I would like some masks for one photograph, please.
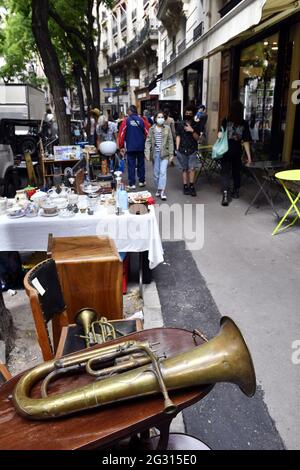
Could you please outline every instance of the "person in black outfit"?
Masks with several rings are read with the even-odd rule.
[[[202,130],[200,123],[194,122],[195,111],[194,107],[188,106],[185,110],[184,117],[184,121],[179,123],[176,129],[176,155],[182,169],[183,175],[183,191],[185,195],[189,195],[196,197],[197,195],[194,183],[195,181],[195,173],[197,162],[198,141]]]
[[[232,198],[239,198],[239,191],[241,183],[241,175],[243,150],[244,148],[247,158],[246,165],[251,163],[251,153],[250,149],[251,135],[248,123],[243,118],[243,113],[244,109],[243,104],[239,101],[234,101],[231,106],[228,118],[223,120],[222,124],[223,130],[227,129],[229,150],[220,161],[221,165],[221,179],[223,196],[222,201],[223,206],[229,206],[230,179],[232,175],[233,179],[233,190],[231,194]]]

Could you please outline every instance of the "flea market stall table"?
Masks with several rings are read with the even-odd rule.
[[[154,207],[150,205],[148,214],[140,215],[131,214],[128,210],[118,216],[103,205],[92,215],[85,213],[77,213],[71,218],[66,219],[59,216],[51,217],[38,216],[33,218],[26,217],[11,219],[6,215],[0,215],[0,251],[15,251],[24,252],[47,251],[48,236],[51,232],[53,237],[108,236],[113,239],[119,252],[133,252],[140,253],[140,273],[142,266],[142,252],[148,252],[149,266],[152,270],[163,261],[163,250]]]

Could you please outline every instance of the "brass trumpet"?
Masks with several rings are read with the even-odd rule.
[[[162,392],[165,399],[165,412],[174,412],[175,406],[168,397],[168,390],[183,389],[189,387],[220,382],[228,382],[236,384],[248,396],[253,396],[256,388],[255,372],[250,354],[243,338],[238,328],[230,318],[224,316],[221,321],[221,329],[218,335],[209,341],[188,351],[167,359],[161,360],[153,354],[153,345],[128,341],[96,350],[84,351],[60,360],[53,360],[42,364],[24,374],[16,385],[13,395],[14,404],[18,413],[24,417],[32,419],[45,419],[68,415],[82,410],[91,409],[102,405]],[[60,370],[69,370],[71,366],[74,367],[105,363],[108,359],[130,357],[134,354],[133,361],[138,367],[118,375],[109,376],[104,379],[64,393],[51,396],[45,395],[41,398],[30,398],[30,391],[35,383],[44,378],[47,386],[48,376]],[[106,375],[114,374],[116,370],[106,370]],[[121,370],[125,369],[121,362]]]
[[[106,317],[102,317],[97,321],[98,316],[96,311],[94,309],[86,308],[78,312],[75,318],[75,322],[83,327],[84,335],[80,335],[81,338],[85,339],[87,349],[88,348],[96,344],[101,344],[106,342],[117,338],[117,331],[111,323],[109,323]],[[119,332],[118,332],[121,337],[123,335]],[[98,328],[99,332],[96,331]]]

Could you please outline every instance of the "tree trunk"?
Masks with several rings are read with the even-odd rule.
[[[85,116],[84,99],[82,87],[81,76],[79,68],[80,68],[78,64],[74,63],[73,68],[73,72],[76,85],[77,89],[78,101],[79,99],[80,113],[81,119],[84,120]]]
[[[49,12],[49,0],[32,0],[32,29],[36,42],[37,46],[43,62],[45,73],[49,82],[54,102],[59,134],[59,140],[61,145],[70,145],[72,141],[71,134],[71,116],[66,114],[66,105],[63,97],[67,97],[65,81],[62,73],[56,51],[52,43],[48,26]]]
[[[4,304],[4,301],[2,291],[0,291],[0,341],[3,341],[5,344],[6,360],[8,360],[8,356],[12,349],[14,344],[14,334],[13,323],[11,314]]]
[[[98,62],[97,51],[94,42],[93,34],[94,22],[95,19],[93,15],[93,7],[94,3],[93,0],[88,0],[87,16],[88,22],[88,28],[89,34],[87,40],[87,45],[88,63],[90,71],[91,77],[91,83],[93,99],[92,103],[93,107],[100,108],[100,86],[99,75]]]
[[[90,63],[91,81],[93,97],[93,107],[100,108],[100,88],[99,73],[97,60],[96,49],[94,45],[93,45],[90,51]]]

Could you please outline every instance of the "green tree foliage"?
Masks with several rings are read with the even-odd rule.
[[[79,95],[83,96],[81,87],[84,86],[87,99],[87,105],[99,107],[100,95],[98,63],[100,36],[100,26],[99,9],[102,2],[109,7],[113,6],[114,0],[47,0],[41,8],[34,0],[0,0],[1,13],[0,42],[0,55],[4,60],[4,64],[0,69],[0,75],[6,82],[16,78],[39,86],[39,84],[35,75],[28,66],[40,55],[52,93],[57,85],[54,78],[59,80],[60,97],[56,91],[54,101],[56,101],[56,112],[60,114],[59,127],[63,128],[64,113],[61,108],[61,103],[65,95],[65,86],[70,88],[77,87]],[[42,43],[46,38],[39,41],[37,34],[38,30],[37,22],[44,25],[50,41],[46,40],[48,52],[47,54]],[[47,19],[43,18],[38,19],[38,10],[44,11],[47,4]],[[67,140],[68,131],[65,127],[63,141]],[[35,12],[35,19],[33,24],[32,17],[33,7]],[[80,105],[83,113],[83,101]],[[52,62],[56,63],[54,68]]]
[[[91,81],[91,66],[90,46],[91,42],[96,43],[99,35],[97,18],[92,17],[89,22],[88,11],[94,4],[93,0],[50,0],[50,13],[49,26],[52,42],[56,49],[62,72],[65,77],[68,87],[76,87],[76,81],[74,75],[74,63],[80,67],[81,77],[86,88]],[[3,10],[1,14],[0,25],[0,55],[4,60],[4,64],[0,69],[0,76],[7,81],[17,78],[35,85],[41,85],[34,73],[30,72],[28,64],[35,63],[36,58],[39,54],[32,32],[31,19],[31,0],[0,0],[0,6]],[[114,0],[96,0],[96,13],[101,3],[105,3],[110,8]],[[91,95],[89,104],[93,104],[93,97]],[[92,29],[90,22],[94,23]],[[100,52],[96,48],[96,53]]]
[[[1,14],[0,54],[4,60],[4,64],[0,70],[0,76],[7,82],[11,81],[15,78],[28,82],[34,85],[41,85],[35,74],[30,69],[29,65],[34,63],[38,52],[33,37],[31,29],[31,14],[29,6],[29,1],[25,0],[17,2],[16,0],[1,0],[0,6],[4,9]]]

